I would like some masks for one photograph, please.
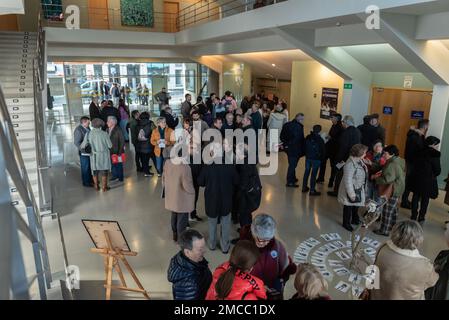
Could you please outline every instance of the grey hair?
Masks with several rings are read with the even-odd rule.
[[[95,128],[101,128],[105,125],[103,120],[99,118],[94,118],[91,123],[92,127]]]
[[[355,126],[355,122],[353,117],[349,115],[345,115],[342,121],[342,122],[348,125],[349,126]]]
[[[164,121],[165,123],[166,121],[165,117],[161,117],[157,118],[157,119],[156,123],[159,124]]]
[[[258,214],[254,219],[252,224],[251,226],[251,230],[252,234],[262,240],[269,240],[273,239],[276,231],[276,222],[273,217],[267,214]]]
[[[118,122],[116,117],[114,116],[108,116],[107,121],[111,121],[110,120],[114,122],[116,125],[117,123]]]
[[[401,221],[395,224],[391,232],[391,236],[390,237],[393,243],[398,247],[402,249],[414,250],[418,248],[422,244],[424,239],[423,234],[423,230],[419,223],[415,221],[411,220],[404,220],[406,221]]]
[[[178,245],[180,246],[181,250],[192,250],[193,246],[193,242],[196,240],[200,240],[204,238],[204,236],[198,231],[194,229],[188,229],[181,233],[181,234],[178,240]]]

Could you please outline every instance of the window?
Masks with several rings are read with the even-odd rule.
[[[181,87],[182,85],[182,70],[175,70],[175,86],[177,87]]]
[[[195,90],[195,71],[193,70],[186,70],[186,90],[194,92]]]

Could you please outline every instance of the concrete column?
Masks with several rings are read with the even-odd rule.
[[[346,80],[344,84],[343,94],[342,115],[351,115],[354,119],[356,125],[362,124],[364,115],[368,114],[369,109],[370,93],[370,87],[362,84],[356,81],[352,81]]]

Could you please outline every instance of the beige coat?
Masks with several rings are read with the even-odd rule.
[[[163,178],[162,182],[165,189],[165,208],[171,212],[182,213],[189,213],[194,210],[195,192],[192,176],[191,169],[188,164],[174,164],[169,158],[164,163]]]
[[[378,290],[371,290],[371,300],[424,300],[424,291],[428,288],[434,286],[440,276],[435,272],[433,263],[425,257],[421,256],[417,250],[409,250],[401,249],[395,246],[390,239],[386,244],[379,249],[378,255],[375,264],[379,267],[380,287]]]

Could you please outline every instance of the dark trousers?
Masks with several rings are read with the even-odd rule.
[[[188,224],[188,213],[180,213],[172,212],[171,221],[171,225],[172,231],[178,235],[178,236],[187,228]]]
[[[198,197],[199,199],[199,184],[198,186],[195,182],[194,184],[195,196],[194,209],[190,214],[190,215],[192,218],[197,216],[197,210],[196,212]]]
[[[410,177],[412,173],[413,167],[412,169],[412,165],[410,162],[406,162],[406,170],[405,185],[405,189],[403,195],[402,194],[401,204],[405,205],[405,204],[409,203],[409,196],[411,192],[409,189],[409,183]]]
[[[333,186],[337,170],[336,166],[335,168],[336,163],[334,159],[329,158],[326,159],[326,160],[321,162],[319,173],[319,175],[317,179],[317,181],[324,182],[325,178],[326,169],[327,165],[327,160],[328,159],[329,159],[331,171],[331,173],[328,184],[331,186]]]
[[[344,173],[343,167],[340,169],[335,168],[336,170],[335,178],[334,191],[336,193],[338,193],[338,190],[343,177],[343,173]]]
[[[137,172],[142,171],[142,165],[140,157],[140,153],[138,151],[135,151],[135,163]],[[134,145],[135,149],[136,150],[136,146],[135,147]]]
[[[310,189],[311,191],[315,191],[316,179],[321,163],[321,161],[320,160],[316,160],[306,159],[305,173],[304,174],[303,180],[303,184],[302,188],[304,189],[308,187],[308,182],[310,174],[311,172],[310,185]]]
[[[139,153],[138,156],[139,156],[139,160],[141,164],[141,168],[143,173],[146,174],[150,174],[150,168],[149,163],[151,154],[147,153]]]
[[[288,161],[287,180],[287,184],[295,184],[296,182],[296,169],[298,162],[300,158],[299,156],[288,156]]]
[[[424,221],[430,199],[429,196],[420,195],[415,193],[413,193],[412,202],[412,207],[411,211],[412,211],[411,219],[414,220],[418,219],[418,221]],[[418,209],[419,206],[419,211]]]
[[[238,216],[239,220],[240,226],[243,227],[247,225],[251,225],[252,223],[252,214],[253,213],[245,211],[247,212],[240,212]]]
[[[93,181],[92,180],[91,170],[90,163],[90,157],[88,156],[80,155],[80,160],[81,172],[82,182],[83,186],[91,186]]]
[[[359,220],[358,209],[360,208],[356,206],[346,206],[346,204],[343,208],[343,225],[347,226],[351,224],[358,224]]]
[[[124,180],[123,163],[119,163],[115,164],[112,164],[111,168],[112,178],[113,179],[119,179],[119,181],[123,181]]]

